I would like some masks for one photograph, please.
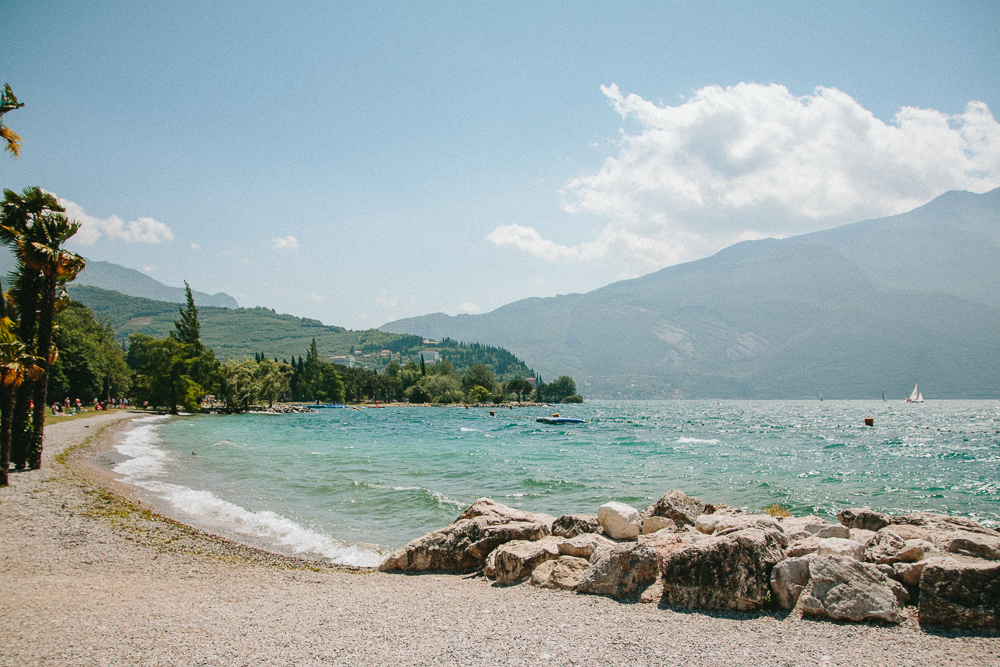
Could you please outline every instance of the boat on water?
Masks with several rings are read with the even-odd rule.
[[[536,422],[553,425],[585,423],[585,419],[553,416],[555,417],[540,417],[536,419]]]
[[[916,383],[914,388],[910,396],[906,400],[907,403],[923,403],[924,399],[919,389],[919,383]]]

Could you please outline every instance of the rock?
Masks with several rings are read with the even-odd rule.
[[[512,584],[527,578],[538,565],[546,561],[554,560],[560,557],[559,544],[564,538],[549,536],[537,541],[529,541],[517,540],[503,544],[489,554],[484,571],[485,576],[495,579],[498,584]]]
[[[876,564],[875,567],[887,577],[891,579],[898,580],[898,577],[894,569],[891,565],[885,564]]]
[[[897,555],[905,549],[905,541],[889,528],[883,528],[878,531],[875,536],[864,549],[863,559],[868,562],[890,564],[901,561]]]
[[[783,534],[773,530],[746,529],[738,532],[704,538],[663,558],[660,566],[664,590],[663,599],[666,604],[691,608],[736,610],[745,611],[760,608],[770,587],[770,576],[773,567],[783,559]]]
[[[445,528],[429,532],[391,554],[380,566],[381,571],[401,570],[408,571],[469,571],[483,567],[488,554],[502,544],[515,540],[537,540],[550,534],[553,518],[547,515],[522,512],[487,499],[479,499],[454,522]]]
[[[867,546],[877,533],[875,531],[853,528],[849,530],[849,539],[861,543],[862,545]]]
[[[920,561],[924,558],[926,553],[935,551],[934,545],[926,540],[918,539],[906,539],[903,548],[896,554],[897,562],[907,562],[911,563]]]
[[[831,523],[818,517],[810,515],[803,517],[784,517],[779,520],[784,531],[791,541],[806,539],[810,536],[816,536],[822,538],[832,537],[845,538],[850,538],[850,531],[846,526]]]
[[[915,539],[924,540],[929,542],[932,540],[930,530],[913,525],[905,524],[892,524],[890,530],[905,541]]]
[[[585,533],[559,543],[559,548],[560,554],[589,560],[596,549],[602,546],[609,546],[615,544],[613,541],[601,535],[593,533]]]
[[[781,523],[774,517],[767,515],[741,514],[737,515],[724,515],[713,514],[696,517],[695,528],[700,532],[707,534],[723,535],[745,529],[754,528],[776,531],[783,534],[784,530]]]
[[[601,506],[598,511],[598,519],[606,535],[616,540],[636,540],[640,534],[642,522],[638,510],[626,504],[612,501]]]
[[[977,556],[993,560],[1000,560],[1000,537],[994,537],[987,535],[962,532],[958,534],[949,540],[945,546],[945,550],[949,552]]]
[[[678,530],[677,524],[671,519],[665,517],[653,516],[643,520],[642,527],[642,532],[644,535],[654,533],[664,529],[676,531]]]
[[[910,603],[911,597],[910,593],[902,583],[893,578],[887,577],[887,583],[895,596],[900,608]]]
[[[810,555],[803,557],[789,558],[778,563],[773,568],[770,579],[770,587],[780,607],[784,609],[793,609],[802,591],[809,581],[809,562],[814,557]]]
[[[484,517],[488,518],[491,524],[501,524],[515,521],[547,524],[550,534],[555,518],[550,515],[522,511],[497,502],[489,498],[480,498],[455,519],[455,523],[463,520]]]
[[[531,585],[543,588],[558,588],[568,590],[576,590],[579,580],[590,565],[589,561],[583,558],[563,555],[556,559],[540,563],[532,572],[530,580]]]
[[[874,619],[896,623],[902,622],[906,617],[888,580],[876,567],[849,557],[829,555],[821,555],[814,558],[809,564],[811,590],[802,596],[801,606],[804,613],[840,620],[860,621],[867,619]]]
[[[865,548],[861,544],[848,539],[838,538],[826,538],[820,540],[817,551],[818,555],[822,555],[843,556],[853,558],[860,561],[865,553]]]
[[[890,518],[888,515],[874,511],[868,508],[853,508],[841,511],[838,515],[838,519],[840,523],[849,528],[856,528],[868,530],[877,531],[890,524]]]
[[[602,533],[603,531],[596,514],[576,514],[561,516],[554,520],[552,530],[552,534],[560,537],[569,538],[573,538],[579,535],[593,533]]]
[[[814,536],[809,537],[792,543],[785,549],[785,554],[787,558],[795,558],[807,555],[818,551],[821,538]]]
[[[714,507],[696,498],[690,497],[678,490],[672,490],[666,494],[653,504],[643,510],[642,515],[643,520],[653,517],[662,517],[672,520],[678,528],[694,524],[697,517],[703,514],[710,514],[714,512]]]
[[[653,583],[642,592],[639,599],[639,603],[657,603],[661,600],[663,591],[661,579],[656,579]]]
[[[922,625],[935,625],[996,634],[1000,631],[1000,563],[962,563],[948,559],[932,559],[926,563],[920,578],[920,592],[918,608],[918,617]]]
[[[926,560],[920,562],[898,562],[893,564],[893,568],[897,579],[906,585],[918,588],[921,574],[927,562]]]
[[[635,543],[601,547],[593,555],[589,566],[577,585],[577,592],[582,593],[608,596],[619,599],[634,597],[655,581],[657,572],[657,555],[654,549],[642,544]]]
[[[677,550],[688,547],[689,543],[684,539],[685,535],[674,532],[674,528],[669,528],[650,534],[644,535],[639,538],[640,543],[651,548],[657,553],[658,566],[665,557]]]

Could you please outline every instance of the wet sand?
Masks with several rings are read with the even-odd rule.
[[[682,611],[519,585],[503,589],[479,576],[389,574],[339,569],[268,553],[185,527],[138,504],[132,490],[85,461],[115,445],[129,415],[109,413],[48,426],[42,470],[11,474],[11,486],[0,491],[0,664],[5,665],[506,665],[1000,665],[1000,639],[926,632],[912,619],[899,626],[833,623],[780,613],[766,615]],[[63,464],[55,455],[75,446]]]

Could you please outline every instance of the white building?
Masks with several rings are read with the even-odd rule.
[[[434,364],[438,363],[440,359],[440,355],[438,351],[430,350],[425,350],[419,353],[425,364]]]

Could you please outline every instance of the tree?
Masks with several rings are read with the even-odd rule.
[[[475,403],[483,403],[490,399],[490,391],[483,386],[477,385],[470,388],[467,393],[470,402]]]
[[[29,355],[26,347],[16,335],[13,321],[6,316],[6,298],[0,287],[0,486],[7,486],[11,454],[11,433],[14,404],[14,390],[37,369],[34,358]]]
[[[21,144],[21,137],[15,132],[9,128],[4,126],[2,120],[2,116],[9,111],[23,107],[24,103],[18,102],[9,85],[5,83],[2,92],[0,92],[0,137],[6,144],[5,149],[13,155],[16,159],[19,155]]]
[[[289,377],[291,373],[291,367],[286,364],[282,365],[276,362],[263,358],[258,364],[254,374],[255,379],[258,385],[258,391],[260,399],[268,401],[269,407],[273,407],[274,402],[290,390]]]
[[[517,395],[519,402],[523,402],[523,398],[524,394],[530,394],[532,390],[532,386],[527,380],[518,378],[507,382],[506,386],[508,391]]]
[[[54,343],[59,351],[58,357],[50,369],[48,381],[48,395],[58,400],[62,397],[101,397],[105,399],[123,396],[127,388],[131,373],[125,360],[124,352],[114,338],[114,330],[109,322],[97,319],[88,307],[76,302],[70,302],[67,308],[57,316]]]
[[[245,412],[257,401],[259,390],[259,383],[254,374],[260,365],[248,359],[240,360],[229,359],[222,365],[222,380],[220,390],[220,397],[225,401],[227,412]]]
[[[21,341],[34,341],[34,353],[41,369],[38,379],[31,383],[31,399],[34,404],[31,421],[31,436],[26,439],[28,464],[32,468],[40,468],[44,434],[43,426],[47,392],[47,374],[55,353],[52,345],[54,320],[57,310],[68,303],[64,287],[87,265],[82,257],[63,248],[63,244],[77,232],[80,224],[63,216],[64,209],[53,196],[37,187],[27,187],[21,195],[6,189],[0,219],[0,241],[14,247],[18,263],[15,291],[21,318]],[[34,319],[37,323],[31,336],[26,336],[26,321]],[[15,403],[15,411],[23,410]],[[20,392],[21,404],[25,397]]]
[[[541,389],[543,385],[539,384],[539,387],[544,395],[544,400],[557,403],[569,396],[576,395],[576,387],[575,382],[571,377],[563,375],[551,383],[546,385]]]
[[[493,373],[485,366],[481,364],[471,364],[462,378],[462,386],[467,391],[471,390],[473,387],[478,386],[485,388],[489,396],[496,388],[496,383]]]
[[[152,406],[165,408],[176,415],[181,407],[190,412],[199,411],[199,399],[203,394],[203,389],[190,377],[190,369],[193,362],[182,343],[173,337],[159,339],[136,333],[129,336],[128,364],[135,372],[133,379],[133,394],[137,401],[147,402]]]

